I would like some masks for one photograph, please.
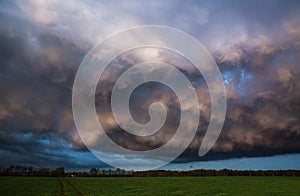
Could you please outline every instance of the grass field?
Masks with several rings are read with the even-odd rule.
[[[0,195],[10,196],[11,195],[300,195],[300,177],[230,177],[164,177],[160,178],[156,177],[140,178],[115,178],[111,177],[103,178],[65,178],[43,177],[0,177]]]

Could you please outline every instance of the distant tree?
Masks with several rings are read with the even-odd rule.
[[[92,176],[97,176],[97,169],[95,168],[91,168],[89,174]]]
[[[126,172],[123,168],[121,171],[121,175],[124,176]]]
[[[14,173],[18,175],[20,175],[22,172],[22,166],[20,165],[16,165],[14,168]]]
[[[121,170],[122,169],[118,168],[116,170],[116,175],[121,175]]]
[[[13,175],[14,166],[12,164],[10,167],[6,168],[4,173],[6,174],[4,175]]]
[[[27,174],[27,171],[28,167],[26,166],[22,166],[21,170],[22,174],[23,175]]]
[[[59,167],[57,168],[51,173],[55,176],[60,177],[64,176],[65,173],[64,168],[65,167]]]
[[[28,169],[28,173],[31,174],[33,173],[33,166],[29,166]]]
[[[50,173],[48,168],[40,168],[37,172],[38,175],[41,176],[48,176],[49,174]],[[61,176],[63,176],[59,174],[61,173],[58,173],[58,176]]]

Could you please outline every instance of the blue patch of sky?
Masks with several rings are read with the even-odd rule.
[[[290,154],[262,157],[238,158],[222,160],[194,162],[186,163],[171,163],[163,167],[162,169],[175,170],[181,170],[202,169],[214,169],[218,170],[226,168],[228,169],[243,170],[286,170],[291,169],[300,170],[300,156],[299,152],[294,154]]]
[[[249,71],[245,70],[245,68],[239,67],[235,68],[233,68],[222,72],[223,79],[224,83],[224,85],[229,87],[236,88],[239,96],[246,96],[249,91],[250,93],[251,83],[253,82],[254,78],[254,74]]]

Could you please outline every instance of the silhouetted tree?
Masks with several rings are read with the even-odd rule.
[[[59,167],[57,168],[51,173],[55,176],[60,177],[64,176],[65,172],[64,171],[64,167]]]
[[[89,173],[90,175],[95,177],[96,175],[97,177],[97,169],[95,168],[91,168]]]

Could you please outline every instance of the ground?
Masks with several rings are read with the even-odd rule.
[[[250,177],[226,176],[224,177],[160,177],[130,178],[126,177],[120,178],[109,177],[101,178],[81,178],[77,177],[73,178],[63,177],[65,178],[45,177],[0,177],[0,195],[56,195],[60,196],[67,195],[300,195],[300,177]]]

